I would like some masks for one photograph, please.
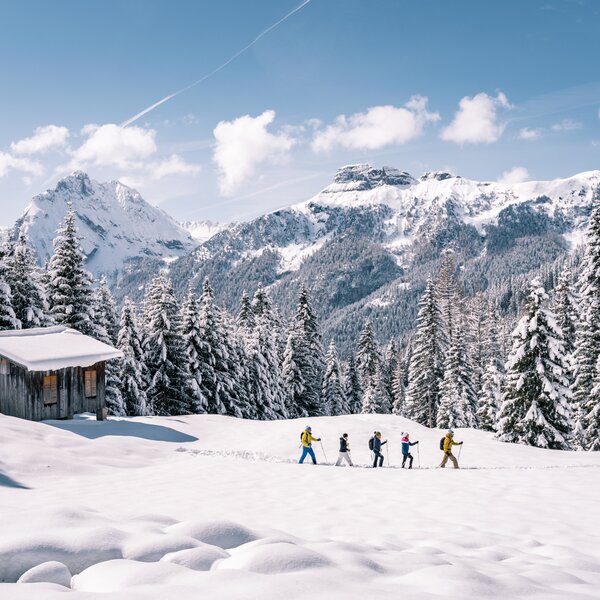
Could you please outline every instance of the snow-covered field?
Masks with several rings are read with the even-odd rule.
[[[91,420],[33,423],[0,415],[0,581],[0,599],[15,600],[263,599],[352,598],[428,599],[432,598],[573,599],[600,598],[600,453],[566,453],[498,443],[489,434],[470,430],[458,431],[455,438],[464,440],[460,471],[433,469],[440,462],[439,431],[430,431],[395,416],[367,415],[310,419],[314,434],[322,436],[329,461],[336,459],[338,435],[348,432],[354,461],[365,466],[369,459],[367,441],[375,428],[390,440],[389,455],[393,468],[400,466],[400,433],[407,429],[419,441],[421,470],[379,469],[297,465],[299,437],[306,421],[254,422],[214,416],[127,419],[102,422]],[[37,583],[15,583],[27,570],[49,561],[23,578]]]

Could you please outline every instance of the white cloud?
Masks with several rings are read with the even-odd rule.
[[[84,168],[88,166],[116,167],[126,169],[144,168],[143,161],[157,152],[157,146],[155,140],[156,132],[152,129],[147,129],[136,126],[132,126],[124,128],[116,124],[108,124],[102,125],[88,124],[80,132],[87,138],[81,146],[72,152],[72,158],[68,168]]]
[[[402,107],[396,107],[391,105],[373,106],[363,113],[356,113],[349,116],[341,115],[336,118],[335,123],[316,133],[313,139],[312,148],[314,152],[328,151],[337,146],[358,151],[362,149],[372,150],[395,144],[400,145],[412,140],[421,135],[425,125],[429,122],[439,121],[440,117],[438,113],[427,111],[428,98],[420,96],[414,96]]]
[[[166,159],[149,165],[148,169],[151,175],[152,179],[158,180],[168,176],[179,175],[196,175],[202,168],[198,165],[188,163],[178,155],[174,154]]]
[[[529,180],[529,174],[528,170],[524,167],[517,166],[510,169],[502,173],[502,174],[498,179],[498,183],[509,184],[514,184],[523,182]]]
[[[534,140],[539,138],[542,134],[542,128],[534,129],[527,127],[520,129],[520,130],[518,135],[519,139],[528,140]]]
[[[42,165],[37,161],[27,158],[16,157],[8,153],[0,151],[0,177],[5,176],[10,171],[19,171],[26,174],[36,176],[43,174],[44,170]]]
[[[78,148],[68,150],[72,158],[68,163],[57,168],[57,172],[94,167],[118,170],[114,175],[120,178],[127,177],[129,181],[138,185],[146,179],[158,180],[168,176],[195,175],[200,171],[200,166],[188,163],[179,154],[173,154],[163,159],[154,158],[159,149],[155,140],[156,132],[153,128],[137,126],[122,127],[115,124],[106,124],[102,125],[88,124],[80,131],[85,140]],[[118,171],[127,171],[125,175]]]
[[[267,129],[275,118],[276,113],[272,110],[267,110],[257,117],[246,115],[230,121],[222,121],[218,123],[213,132],[216,142],[213,153],[213,159],[220,173],[219,187],[222,194],[230,195],[240,186],[242,182],[252,175],[259,164],[266,162],[276,162],[285,159],[296,140],[287,132],[270,133]]]
[[[68,128],[54,125],[48,125],[36,128],[33,135],[27,138],[11,143],[11,150],[16,154],[28,155],[44,153],[53,148],[63,148],[66,144],[70,134]]]
[[[553,125],[552,128],[553,131],[570,131],[579,129],[582,127],[582,123],[571,119],[563,119],[563,120]]]
[[[495,98],[485,93],[480,93],[472,97],[466,96],[459,101],[459,110],[455,113],[453,121],[441,132],[441,139],[459,144],[470,143],[493,143],[501,137],[506,124],[498,121],[498,110],[512,107],[504,93],[500,92]]]

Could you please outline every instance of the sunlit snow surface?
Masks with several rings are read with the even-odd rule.
[[[353,460],[363,466],[369,462],[368,438],[377,427],[389,441],[390,469],[297,465],[299,434],[308,421],[254,422],[214,416],[127,419],[104,422],[85,420],[33,423],[0,415],[0,580],[0,598],[48,600],[228,599],[385,598],[395,599],[484,598],[577,599],[599,597],[600,583],[600,454],[549,451],[495,442],[490,434],[459,429],[455,438],[465,441],[460,459],[463,470],[438,470],[440,431],[427,430],[398,417],[373,415],[310,419],[314,434],[322,437],[329,462],[337,459],[337,441],[342,432],[349,432]],[[400,433],[408,429],[420,443],[414,471],[400,470]],[[317,456],[323,458],[320,444],[316,445]]]

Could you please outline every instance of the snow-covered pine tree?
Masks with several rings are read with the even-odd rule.
[[[54,242],[54,253],[50,260],[49,267],[49,280],[47,293],[50,315],[57,324],[74,328],[84,334],[94,336],[96,332],[92,282],[92,276],[84,267],[84,257],[75,225],[75,213],[71,208],[58,230]]]
[[[282,363],[287,339],[286,340],[285,330],[279,310],[272,300],[269,293],[266,289],[259,285],[252,299],[252,306],[255,316],[255,320],[265,315],[271,324],[272,330],[275,340],[280,363]]]
[[[566,355],[571,357],[575,348],[577,317],[576,303],[572,287],[572,278],[570,270],[566,269],[560,274],[557,286],[554,291],[554,311],[556,315],[557,323],[563,333],[563,337]]]
[[[3,275],[4,268],[2,260],[0,263],[0,330],[5,330],[20,329],[20,322],[16,317],[12,304],[12,297],[11,290]]]
[[[567,366],[562,336],[553,312],[544,306],[549,298],[536,277],[532,282],[524,314],[513,333],[513,346],[506,365],[507,373],[506,387],[497,425],[498,436],[502,441],[515,442],[540,447],[558,449],[568,449],[570,432],[570,393],[566,376]]]
[[[376,343],[371,325],[368,320],[362,330],[359,340],[356,357],[356,366],[362,385],[364,389],[369,381],[374,381],[378,373],[381,360],[379,349]]]
[[[405,407],[406,396],[407,364],[402,360],[398,360],[396,366],[392,381],[393,399],[392,413],[398,416],[403,416]]]
[[[445,362],[443,379],[440,388],[440,400],[437,413],[436,422],[438,428],[469,427],[476,427],[476,420],[477,399],[471,380],[471,370],[461,330],[457,326]]]
[[[491,357],[483,376],[483,384],[481,392],[479,396],[477,412],[478,424],[479,428],[486,431],[496,431],[498,415],[502,402],[502,394],[504,377],[502,371],[498,370],[497,361]]]
[[[411,359],[409,367],[409,383],[408,392],[405,404],[405,416],[429,427],[436,427],[436,421],[440,387],[443,375],[442,345],[443,329],[442,319],[432,278],[429,276],[425,291],[420,301]]]
[[[581,311],[581,315],[577,327],[577,333],[574,353],[571,365],[574,380],[572,385],[573,395],[572,400],[573,422],[573,442],[579,449],[588,449],[587,425],[585,424],[588,403],[600,403],[600,396],[593,393],[600,390],[595,386],[597,379],[597,365],[600,354],[596,355],[600,347],[600,300],[592,297],[587,297]]]
[[[472,375],[471,377],[474,391],[477,397],[480,396],[483,385],[483,379],[487,364],[486,357],[486,332],[487,319],[489,312],[486,301],[482,293],[478,293],[466,303],[467,312],[463,311],[463,325],[468,324],[469,335],[467,341],[467,347],[472,367]]]
[[[200,301],[200,338],[205,342],[199,350],[198,359],[202,395],[206,400],[206,412],[217,414],[227,414],[238,417],[255,418],[248,394],[248,375],[242,347],[232,322],[228,315],[215,304],[213,291],[208,280],[205,280]]]
[[[576,331],[575,346],[573,354],[573,408],[575,424],[574,431],[574,443],[579,447],[586,449],[590,446],[590,441],[587,436],[586,413],[590,412],[585,408],[591,402],[600,402],[600,397],[591,395],[596,382],[597,364],[600,354],[600,204],[593,209],[589,222],[581,273],[578,282],[580,302],[579,318]]]
[[[440,336],[440,344],[445,351],[449,348],[452,342],[454,334],[459,327],[460,315],[459,308],[459,286],[456,273],[456,265],[454,251],[450,249],[445,249],[442,254],[441,262],[436,279],[436,292],[443,328],[442,336]]]
[[[304,408],[301,402],[305,391],[304,379],[301,371],[295,360],[296,350],[295,351],[296,338],[292,331],[290,332],[287,339],[282,366],[282,377],[286,394],[286,410],[290,418],[297,418],[309,416],[307,412]]]
[[[331,340],[326,359],[326,366],[323,381],[323,388],[322,393],[324,406],[326,407],[326,414],[334,416],[349,414],[349,410],[344,393],[341,379],[338,355],[335,343]]]
[[[349,414],[359,414],[362,409],[362,392],[358,373],[356,367],[354,355],[350,355],[344,376],[344,393],[348,406]]]
[[[302,388],[295,386],[296,391],[291,401],[293,405],[291,413],[298,416],[317,416],[323,414],[323,407],[321,401],[322,381],[324,370],[324,358],[317,318],[312,308],[306,287],[302,284],[299,294],[297,307],[290,328],[284,361],[286,376],[288,380],[292,376],[292,361],[301,374]]]
[[[393,385],[394,375],[399,359],[398,347],[394,339],[384,349],[380,366],[380,382],[385,405],[385,413],[391,413],[394,401],[394,394]]]
[[[579,410],[579,420],[577,424],[578,430],[576,433],[579,437],[579,441],[583,441],[584,448],[591,451],[600,451],[600,356],[596,365],[596,373],[595,384],[591,391],[589,398],[580,405]]]
[[[356,366],[359,376],[361,387],[363,391],[363,399],[361,412],[366,413],[380,413],[389,412],[389,404],[385,395],[384,377],[382,372],[381,363],[381,356],[377,345],[374,336],[370,322],[367,321],[362,331],[359,339],[356,357]]]
[[[489,307],[485,322],[485,327],[483,351],[483,361],[485,366],[493,362],[498,370],[502,373],[504,372],[504,364],[506,361],[506,354],[504,354],[504,333],[499,329],[498,324],[500,321],[500,317],[496,309]]]
[[[106,278],[102,276],[98,288],[94,293],[94,321],[90,324],[93,328],[93,336],[103,342],[110,345],[115,346],[117,342],[118,326],[115,301],[109,289]],[[124,401],[121,392],[121,360],[113,359],[106,362],[105,367],[105,401],[109,414],[122,417],[126,414]]]
[[[105,276],[102,276],[97,289],[95,311],[96,321],[107,335],[107,344],[116,345],[119,328],[119,319],[117,313],[116,303],[108,285],[108,282]]]
[[[196,413],[199,409],[191,390],[192,385],[190,375],[187,369],[188,360],[181,332],[179,307],[174,295],[171,282],[162,273],[153,278],[147,289],[144,305],[146,310],[145,319],[147,337],[145,342],[146,362],[150,382],[147,391],[147,400],[153,414],[164,416]]]
[[[205,280],[200,303],[199,338],[203,343],[197,347],[197,370],[195,376],[201,388],[201,394],[206,400],[206,411],[215,414],[226,414],[227,410],[221,396],[221,383],[216,373],[217,363],[222,357],[217,355],[222,355],[223,351],[219,346],[219,337],[216,332],[219,325],[218,312],[214,302],[214,296],[208,280]]]
[[[120,390],[125,412],[128,416],[144,416],[149,414],[145,389],[146,378],[145,373],[144,351],[142,345],[142,339],[138,323],[135,306],[128,297],[125,297],[121,312],[119,330],[117,337],[117,348],[123,352],[123,357],[120,361]]]
[[[35,253],[29,245],[24,228],[21,227],[16,241],[10,245],[10,252],[5,255],[5,274],[12,293],[12,304],[16,317],[19,321],[22,328],[40,327],[48,324],[47,314],[48,310],[44,290],[36,264]]]
[[[256,413],[256,417],[262,419],[270,419],[283,418],[287,417],[286,397],[279,357],[278,338],[278,328],[271,301],[266,291],[261,288],[256,292],[252,305],[254,312],[254,326],[245,344],[246,348],[250,394],[252,408]]]
[[[383,400],[379,386],[370,383],[363,391],[362,404],[361,412],[364,414],[381,414],[382,412],[381,407],[384,400]]]
[[[244,289],[240,302],[240,309],[237,316],[236,322],[237,326],[247,332],[251,332],[255,325],[255,314],[249,296]]]
[[[191,286],[182,305],[181,314],[181,334],[183,338],[187,357],[187,369],[191,378],[191,392],[194,397],[197,412],[205,412],[207,407],[207,402],[202,393],[202,386],[201,367],[199,357],[206,352],[205,346],[207,342],[202,335],[202,328],[200,322],[200,304],[199,299]]]

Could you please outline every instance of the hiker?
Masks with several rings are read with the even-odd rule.
[[[379,461],[379,467],[383,466],[384,457],[381,451],[381,447],[387,443],[387,440],[382,442],[381,439],[381,432],[376,432],[372,440],[372,450],[374,457],[373,468],[377,467]]]
[[[449,429],[443,441],[443,448],[444,456],[442,461],[440,465],[441,468],[444,468],[449,458],[453,464],[455,469],[459,468],[458,462],[456,458],[452,453],[452,447],[456,445],[462,445],[464,442],[456,442],[453,438],[454,434],[453,430]]]
[[[351,459],[349,454],[350,448],[348,442],[348,434],[344,433],[340,438],[340,445],[338,458],[335,466],[341,466],[343,459],[347,462],[350,467],[354,466]]]
[[[410,447],[415,445],[419,443],[418,441],[410,442],[409,437],[409,433],[407,432],[402,435],[401,444],[403,458],[401,468],[404,468],[407,458],[409,459],[409,464],[408,468],[412,470],[413,461],[413,457],[410,451]]]
[[[304,431],[301,435],[302,448],[302,454],[299,460],[299,464],[302,464],[307,455],[311,457],[313,464],[317,464],[316,456],[312,448],[312,441],[320,441],[320,438],[316,438],[312,436],[312,430],[310,426],[307,426]]]

